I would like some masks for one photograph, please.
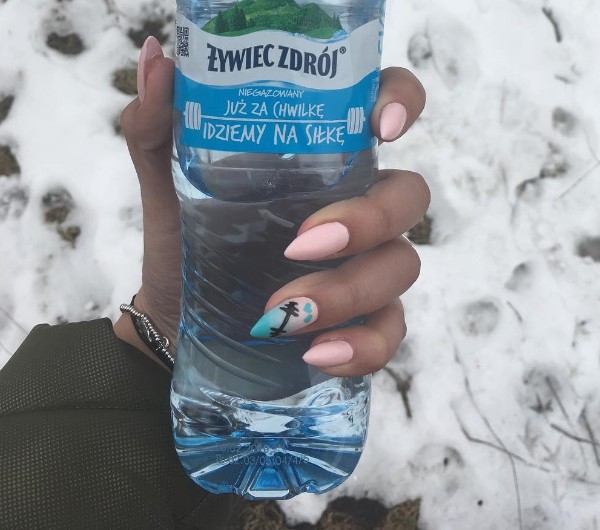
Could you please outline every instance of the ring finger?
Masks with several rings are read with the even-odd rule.
[[[371,314],[384,307],[405,292],[416,280],[419,274],[420,260],[415,250],[404,237],[399,237],[376,248],[352,258],[335,269],[316,272],[299,278],[289,283],[276,292],[267,303],[266,312],[253,328],[250,334],[261,338],[288,335],[300,332],[309,332],[331,327],[359,316]]]

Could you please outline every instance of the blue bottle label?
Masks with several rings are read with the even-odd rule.
[[[232,24],[244,25],[238,19],[244,15],[238,6],[219,21],[219,15],[201,28],[179,13],[176,20],[177,30],[175,105],[181,116],[182,143],[190,147],[232,152],[299,153],[322,154],[362,150],[371,147],[374,142],[369,120],[378,92],[381,45],[383,20],[374,20],[349,33],[336,27],[336,18],[329,18],[331,28],[317,28],[307,34],[292,33],[281,30],[230,29]],[[329,31],[328,38],[315,38],[310,34],[322,36]]]

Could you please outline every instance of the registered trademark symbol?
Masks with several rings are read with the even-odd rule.
[[[345,54],[347,50],[346,47],[342,46],[340,49],[340,53],[343,54]]]

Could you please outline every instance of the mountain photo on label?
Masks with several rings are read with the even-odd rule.
[[[279,30],[319,39],[330,39],[337,33],[344,31],[337,14],[330,16],[317,4],[311,3],[301,6],[293,0],[242,0],[231,7],[222,11],[202,28],[209,33],[224,36],[237,36],[263,30]]]

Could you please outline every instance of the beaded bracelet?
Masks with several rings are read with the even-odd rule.
[[[136,331],[139,337],[167,368],[173,371],[174,363],[174,357],[169,351],[170,342],[168,338],[160,334],[149,317],[139,311],[134,307],[135,295],[130,304],[123,304],[119,307],[122,313],[128,313],[131,317]]]

